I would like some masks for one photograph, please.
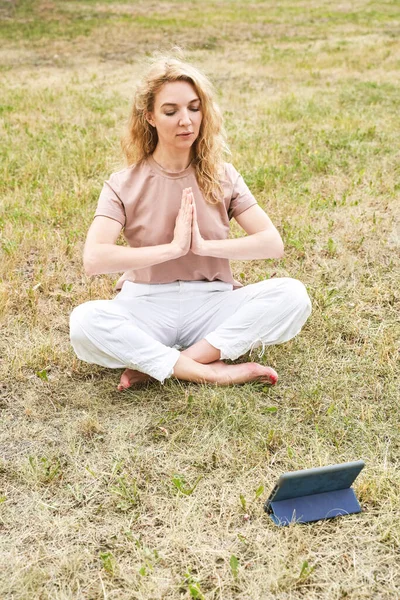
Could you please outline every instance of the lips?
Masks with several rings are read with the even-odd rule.
[[[187,133],[179,134],[178,135],[178,136],[183,137],[188,137],[188,136],[193,134],[193,132],[185,132]]]

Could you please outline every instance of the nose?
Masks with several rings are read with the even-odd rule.
[[[187,110],[188,109],[183,109],[183,112],[180,119],[179,124],[182,126],[190,125],[191,123],[191,121],[189,113]]]

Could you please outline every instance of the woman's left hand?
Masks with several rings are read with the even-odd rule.
[[[202,237],[199,228],[197,218],[197,213],[196,206],[193,195],[191,191],[192,197],[192,204],[193,208],[192,221],[191,247],[190,248],[193,253],[198,255],[202,255],[204,250],[204,245],[205,241]]]

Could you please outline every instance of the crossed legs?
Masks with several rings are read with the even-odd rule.
[[[253,362],[234,365],[228,365],[220,360],[221,352],[204,339],[183,350],[174,368],[173,377],[184,380],[198,382],[210,382],[219,385],[226,385],[242,383],[257,380],[272,384],[277,382],[278,376],[274,369]],[[121,391],[137,384],[155,380],[147,374],[134,370],[126,369],[122,375],[117,389]]]
[[[153,379],[163,382],[169,376],[188,381],[214,383],[218,385],[227,385],[259,380],[274,384],[278,380],[274,369],[252,362],[230,365],[223,362],[226,358],[235,359],[255,347],[283,343],[297,335],[311,312],[310,300],[303,285],[295,280],[284,278],[279,280],[270,280],[253,284],[233,292],[212,292],[199,296],[187,294],[178,303],[176,291],[170,296],[161,296],[161,302],[154,298],[131,298],[129,287],[112,301],[91,301],[77,307],[71,315],[71,341],[78,357],[87,362],[99,364],[111,368],[125,368],[118,389],[123,390],[135,384]],[[182,322],[179,344],[185,350],[179,351],[173,345],[177,335],[176,323]]]

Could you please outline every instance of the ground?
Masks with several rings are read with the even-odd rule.
[[[0,6],[1,253],[0,340],[1,461],[0,466],[0,597],[18,599],[221,599],[226,600],[395,598],[400,596],[399,539],[399,324],[400,212],[399,191],[400,25],[397,2],[262,1],[258,2],[60,2],[9,1]],[[302,333],[293,341],[267,350],[259,360],[276,368],[281,378],[275,387],[254,384],[225,388],[170,381],[117,393],[119,373],[85,364],[76,359],[68,342],[68,315],[74,306],[89,299],[112,297],[116,276],[85,277],[82,266],[83,243],[104,179],[124,165],[119,143],[143,61],[154,51],[177,45],[212,79],[223,114],[233,163],[282,234],[286,251],[281,261],[232,262],[233,274],[245,284],[276,276],[292,276],[306,283],[314,311]],[[364,511],[359,515],[303,526],[277,528],[263,511],[263,504],[281,472],[362,458],[367,465],[354,486]],[[231,235],[244,235],[237,225]]]

